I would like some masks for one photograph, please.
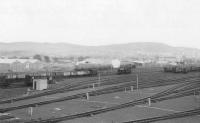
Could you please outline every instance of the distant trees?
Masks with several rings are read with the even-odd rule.
[[[52,58],[54,62],[59,62],[59,58],[55,57]]]
[[[48,57],[50,56],[44,56],[44,61],[48,63],[51,62],[50,58]]]
[[[7,58],[11,59],[17,59],[19,57],[15,56],[12,56]]]
[[[33,59],[38,59],[36,60],[47,62],[47,63],[51,62],[50,57],[48,56],[44,56],[37,54],[33,56]]]
[[[77,61],[82,61],[91,57],[87,56],[80,56],[76,58],[79,60]]]
[[[42,61],[47,63],[54,62],[61,62],[66,60],[75,61],[82,61],[91,57],[87,56],[75,56],[61,57],[52,57],[45,55],[44,55],[37,54],[33,56],[33,59],[38,59],[36,60]]]
[[[27,56],[22,56],[20,57],[18,58],[20,59],[31,59]]]
[[[42,61],[42,56],[38,54],[37,54],[33,56],[33,59],[38,59],[36,60]]]

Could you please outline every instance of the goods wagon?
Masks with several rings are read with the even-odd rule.
[[[52,84],[55,83],[55,78],[52,76],[43,76],[45,75],[41,76],[42,75],[37,76],[25,75],[25,79],[24,82],[26,86],[32,86],[33,82],[33,79],[47,79],[48,84]]]
[[[166,72],[181,73],[195,72],[200,71],[200,66],[196,64],[187,64],[181,63],[183,64],[178,63],[180,64],[172,65],[167,65],[163,67],[165,73]]]
[[[190,67],[185,65],[169,65],[164,67],[164,72],[168,72],[179,73],[188,73],[190,71]]]
[[[7,87],[8,87],[10,83],[8,82],[5,75],[1,75],[0,78],[0,87],[4,87],[2,88]]]

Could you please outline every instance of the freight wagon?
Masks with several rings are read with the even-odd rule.
[[[165,72],[180,73],[186,73],[191,72],[200,71],[200,66],[196,64],[190,64],[178,63],[175,65],[167,65],[163,67],[164,71]]]

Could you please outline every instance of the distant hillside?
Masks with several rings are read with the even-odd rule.
[[[200,55],[200,50],[198,49],[189,48],[175,47],[160,43],[148,43],[150,42],[135,43],[121,44],[102,46],[84,46],[72,44],[62,43],[33,43],[20,42],[16,43],[0,43],[0,55],[3,56],[31,56],[36,54],[40,54],[52,56],[69,56],[73,55],[84,56],[107,56],[105,57],[114,56],[138,56],[143,55],[154,56],[158,55],[167,56],[181,56],[183,55],[188,56],[199,57]]]

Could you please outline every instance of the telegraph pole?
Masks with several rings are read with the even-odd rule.
[[[136,74],[136,85],[138,96],[140,97],[139,84],[138,74]]]
[[[100,75],[100,71],[99,73],[98,80],[99,85],[100,87],[101,80]]]
[[[138,91],[139,85],[138,78],[138,74],[136,74],[136,85]]]

